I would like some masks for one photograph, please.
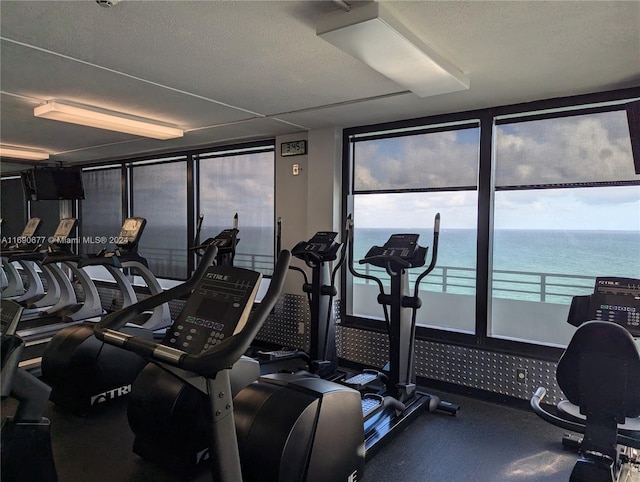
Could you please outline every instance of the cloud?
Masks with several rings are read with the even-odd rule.
[[[460,131],[450,131],[422,134],[405,137],[389,138],[358,142],[355,148],[355,186],[357,190],[404,189],[470,186],[476,186],[477,180],[479,145],[478,140],[479,132],[477,128]],[[477,142],[470,142],[464,137],[475,137]]]
[[[632,180],[640,179],[634,172],[625,111],[611,112],[499,125],[497,133],[495,178],[498,185],[509,186]],[[355,149],[355,190],[363,190],[464,187],[476,185],[479,134],[477,129],[459,130],[357,142]],[[640,186],[612,186],[562,189],[540,189],[501,191],[495,193],[495,228],[528,229],[610,229],[617,230],[640,229]],[[422,193],[356,195],[356,223],[365,226],[411,227],[431,217],[433,212],[440,211],[449,227],[475,228],[477,216],[477,192],[473,190],[451,190]]]
[[[611,112],[517,123],[499,126],[497,130],[496,167],[495,176],[496,186],[506,186],[630,180],[640,178],[634,173],[625,111]]]

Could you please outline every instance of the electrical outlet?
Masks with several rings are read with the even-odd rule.
[[[516,373],[516,378],[518,383],[526,383],[527,379],[527,370],[524,368],[517,368]]]

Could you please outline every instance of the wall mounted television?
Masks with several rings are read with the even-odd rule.
[[[84,191],[81,168],[39,168],[32,169],[21,174],[24,193],[27,200],[35,201],[38,200],[69,200],[84,199]]]

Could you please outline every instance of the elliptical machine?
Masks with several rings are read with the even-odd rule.
[[[129,425],[135,436],[133,447],[135,453],[145,459],[166,467],[176,472],[190,473],[208,456],[206,427],[198,422],[207,417],[207,403],[205,394],[162,365],[154,363],[146,363],[132,384],[127,407],[127,414]],[[236,245],[238,241],[238,216],[236,212],[232,228],[223,230],[216,236],[200,243],[199,238],[204,218],[204,214],[199,214],[193,246],[190,250],[198,256],[201,267],[207,263],[219,266],[233,267]],[[232,395],[260,377],[260,364],[254,359],[243,356],[234,363],[230,376]],[[215,248],[215,257],[209,260],[205,257],[211,248]]]
[[[239,232],[238,225],[238,213],[234,215],[232,228],[228,229],[224,229],[213,238],[208,238],[203,242],[199,242],[202,225],[204,218],[204,214],[199,214],[196,230],[195,238],[192,247],[188,250],[194,252],[201,259],[205,251],[211,245],[216,246],[218,250],[216,257],[215,264],[219,266],[233,266],[235,256],[237,243],[241,240],[237,237]]]
[[[436,396],[417,391],[414,363],[415,334],[417,311],[422,305],[419,295],[419,283],[434,269],[437,259],[440,218],[439,212],[434,220],[432,256],[429,265],[416,279],[411,296],[409,284],[409,269],[425,266],[428,248],[418,245],[419,234],[393,234],[382,247],[373,246],[359,263],[383,268],[390,277],[390,293],[386,293],[382,281],[373,275],[359,273],[354,269],[353,238],[353,222],[350,216],[347,221],[347,233],[350,271],[353,276],[375,282],[379,288],[378,303],[382,305],[389,336],[389,361],[381,371],[370,369],[344,379],[340,382],[363,392],[362,407],[365,424],[366,448],[368,456],[377,450],[379,442],[388,435],[398,432],[425,410],[432,412],[439,409],[455,417],[460,407],[455,404],[441,400]]]
[[[358,419],[360,411],[359,395],[356,391],[321,379],[282,374],[253,384],[232,399],[229,369],[245,352],[275,304],[282,289],[288,268],[290,253],[283,250],[279,255],[268,291],[250,315],[261,274],[247,270],[222,266],[207,267],[203,261],[190,281],[105,317],[96,327],[96,336],[103,341],[136,353],[165,368],[207,395],[209,411],[199,425],[207,428],[211,454],[210,461],[213,480],[236,482],[244,480],[299,481],[342,481],[359,479],[364,461],[362,425],[348,422]],[[178,318],[161,344],[124,334],[117,330],[142,311],[162,301],[192,293]],[[239,413],[234,414],[234,404],[239,406]],[[209,263],[215,254],[208,254]]]
[[[593,295],[573,297],[568,319],[569,323],[578,327],[557,365],[556,376],[558,385],[567,398],[558,403],[555,415],[540,406],[547,392],[544,387],[538,388],[530,401],[533,411],[547,422],[573,432],[584,434],[582,438],[569,434],[565,435],[562,442],[564,446],[578,450],[580,454],[570,476],[570,482],[631,482],[640,478],[640,353],[633,336],[640,337],[640,280],[624,278],[597,278]]]
[[[302,260],[312,270],[311,283],[305,270],[296,266],[290,266],[290,269],[301,273],[304,279],[303,290],[307,295],[310,311],[310,321],[309,354],[295,348],[284,348],[276,350],[259,350],[254,355],[267,367],[263,372],[287,371],[293,368],[290,360],[301,359],[305,361],[309,373],[328,379],[336,378],[335,374],[338,367],[335,332],[333,300],[337,293],[335,285],[335,276],[345,260],[345,245],[335,241],[338,232],[322,231],[317,233],[308,241],[301,241],[294,246],[291,251],[292,256]],[[330,271],[329,263],[339,258],[338,262]],[[278,229],[282,228],[279,220]]]

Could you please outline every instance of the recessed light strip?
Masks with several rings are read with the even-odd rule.
[[[49,153],[41,151],[31,150],[14,146],[8,146],[0,145],[0,157],[4,157],[11,158],[27,160],[49,160]]]
[[[95,107],[81,106],[56,100],[52,100],[34,109],[34,116],[92,127],[163,140],[183,137],[183,130],[144,119],[136,118],[120,113],[109,111]]]

